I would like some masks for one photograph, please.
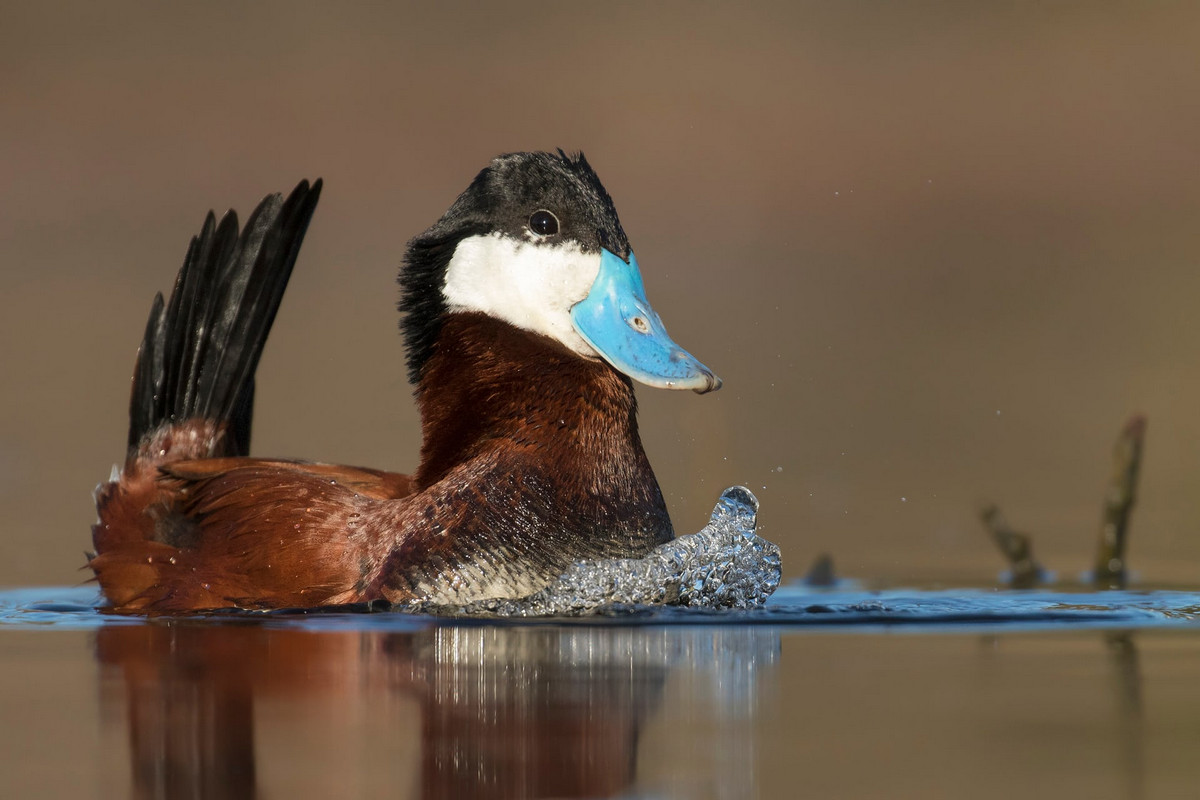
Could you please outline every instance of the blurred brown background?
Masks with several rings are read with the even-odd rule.
[[[1038,555],[1069,576],[1090,561],[1113,439],[1128,413],[1146,412],[1150,431],[1130,557],[1145,579],[1200,579],[1200,335],[1193,312],[1200,298],[1200,6],[1192,4],[833,4],[440,4],[435,7],[209,3],[183,7],[115,3],[0,7],[0,500],[0,584],[78,582],[93,516],[89,491],[123,455],[129,373],[153,292],[167,289],[207,208],[249,210],[262,195],[322,175],[327,187],[260,370],[254,451],[410,470],[420,443],[396,326],[394,277],[406,240],[432,223],[491,156],[512,149],[583,149],[613,194],[644,271],[649,295],[676,339],[726,379],[716,396],[640,391],[644,437],[681,533],[698,529],[722,487],[743,482],[759,494],[765,535],[783,545],[787,575],[799,575],[818,550],[832,551],[842,571],[862,577],[988,579],[1001,567],[975,516],[981,499],[998,500],[1015,526],[1035,531]]]

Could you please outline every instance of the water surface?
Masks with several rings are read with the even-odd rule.
[[[1200,690],[1200,594],[1189,592],[819,591],[784,586],[764,609],[745,613],[622,609],[597,617],[504,623],[373,613],[227,615],[151,622],[99,614],[91,589],[23,589],[0,593],[0,701],[7,754],[0,795],[96,797],[980,797],[1187,797],[1200,780]]]

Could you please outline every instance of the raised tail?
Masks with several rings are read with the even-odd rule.
[[[219,435],[208,445],[211,452],[178,453],[187,458],[248,454],[256,367],[322,188],[320,178],[311,185],[303,180],[285,200],[279,193],[267,196],[250,216],[240,234],[236,212],[228,211],[218,224],[210,211],[199,235],[193,238],[168,302],[159,293],[154,300],[134,371],[130,406],[129,461],[174,427],[190,421],[206,420]]]
[[[186,555],[199,529],[179,508],[179,491],[161,480],[164,465],[185,460],[248,454],[255,371],[323,184],[302,181],[285,201],[279,193],[263,199],[240,232],[236,214],[230,210],[218,224],[210,212],[199,235],[193,239],[168,302],[156,295],[136,362],[130,406],[129,448],[123,469],[115,469],[109,481],[96,487],[98,519],[92,530],[95,551],[88,562],[114,608],[136,611],[154,607],[178,587],[164,578],[172,571],[190,571]]]

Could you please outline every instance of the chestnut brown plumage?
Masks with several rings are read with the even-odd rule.
[[[262,608],[309,606],[382,599],[395,602],[432,597],[454,602],[534,592],[579,558],[639,556],[674,535],[664,502],[639,438],[631,380],[598,358],[583,358],[553,339],[477,312],[457,310],[418,297],[422,285],[434,292],[452,242],[446,215],[435,227],[441,246],[430,249],[428,233],[410,243],[409,265],[425,251],[440,261],[405,288],[407,304],[426,317],[407,324],[423,351],[412,365],[424,430],[420,465],[412,477],[373,469],[248,457],[253,373],[321,187],[302,183],[287,200],[269,196],[239,235],[232,212],[216,227],[211,216],[190,250],[170,301],[156,298],[135,371],[129,452],[118,478],[97,488],[98,521],[92,531],[96,553],[89,562],[113,610],[126,613],[169,614],[227,607]],[[612,218],[596,228],[603,239],[624,238],[609,202],[588,201]],[[559,155],[563,165],[595,180],[586,162]]]

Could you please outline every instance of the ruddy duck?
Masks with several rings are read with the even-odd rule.
[[[412,476],[356,467],[248,457],[255,369],[321,190],[321,180],[263,200],[240,232],[232,210],[217,224],[211,212],[190,247],[169,300],[155,299],[134,370],[127,460],[95,493],[99,513],[90,564],[113,611],[164,615],[220,608],[304,607],[375,600],[454,603],[531,594],[581,559],[639,556],[674,536],[664,500],[639,438],[632,379],[655,387],[709,392],[722,385],[714,373],[674,343],[646,299],[637,263],[608,194],[584,158],[558,152],[501,155],[482,171],[437,223],[409,243],[399,281],[408,366],[423,422],[420,465]]]

